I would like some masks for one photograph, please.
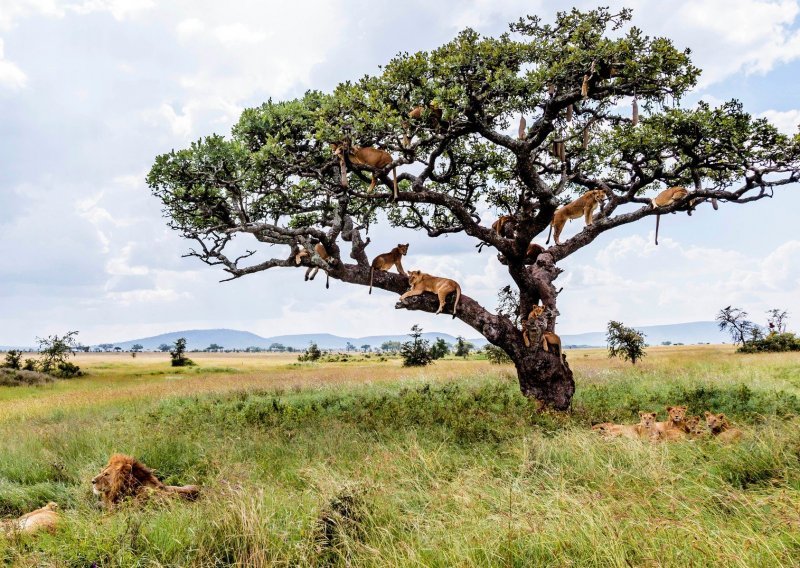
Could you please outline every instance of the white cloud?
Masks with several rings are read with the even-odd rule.
[[[766,118],[782,132],[788,134],[796,134],[800,128],[800,109],[795,109],[784,111],[779,111],[770,109],[761,113],[759,116]]]
[[[242,47],[249,44],[256,44],[261,43],[268,38],[268,34],[262,31],[254,30],[245,25],[240,22],[219,26],[214,29],[214,35],[219,42],[227,47]]]
[[[153,0],[84,0],[83,2],[69,6],[70,10],[78,14],[88,14],[96,12],[108,12],[118,21],[145,11],[149,10],[157,6]]]
[[[0,37],[0,86],[8,88],[12,90],[19,90],[26,86],[27,82],[27,76],[16,64],[4,58],[4,42]]]

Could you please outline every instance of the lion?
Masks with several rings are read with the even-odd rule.
[[[659,433],[655,428],[657,414],[654,412],[640,412],[640,423],[632,425],[626,425],[609,423],[605,423],[594,425],[591,429],[602,435],[608,437],[623,437],[633,439],[642,439],[646,437],[652,440],[659,438]]]
[[[120,454],[111,455],[107,466],[95,477],[91,480],[93,493],[100,497],[101,501],[106,507],[111,508],[116,504],[128,497],[137,498],[154,491],[164,494],[176,494],[186,499],[193,500],[198,496],[200,489],[197,485],[175,486],[166,486],[154,475],[153,470],[131,456]]]
[[[455,291],[455,298],[453,310],[453,318],[455,318],[458,305],[461,295],[461,289],[459,284],[451,279],[433,276],[419,271],[413,270],[408,272],[408,278],[411,289],[400,296],[401,303],[405,298],[422,294],[425,292],[431,292],[437,295],[439,302],[439,306],[436,315],[442,312],[448,295]]]
[[[58,505],[54,502],[49,502],[46,506],[26,514],[16,519],[4,522],[2,525],[3,531],[7,536],[11,536],[17,533],[33,534],[42,530],[53,533],[60,519],[58,511]]]
[[[655,429],[660,433],[662,438],[670,440],[683,439],[687,432],[685,418],[687,410],[687,406],[668,406],[666,408],[668,419],[663,422],[656,422]]]
[[[743,432],[739,429],[731,426],[724,413],[716,415],[707,411],[705,412],[706,424],[711,434],[711,435],[722,441],[735,441],[739,439],[743,436]]]
[[[685,418],[685,430],[688,435],[693,438],[701,437],[708,433],[705,424],[702,422],[700,417],[696,415]]]

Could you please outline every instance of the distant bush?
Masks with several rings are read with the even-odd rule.
[[[489,344],[487,344],[483,349],[483,351],[490,363],[499,365],[500,364],[505,364],[512,363],[512,359],[510,357],[502,348]]]
[[[298,356],[298,361],[305,362],[312,362],[317,361],[321,358],[322,354],[316,343],[311,342],[309,346],[304,353]]]
[[[36,371],[37,363],[35,359],[28,358],[24,361],[22,369],[26,371]]]
[[[433,357],[427,340],[421,339],[422,329],[416,324],[412,326],[410,335],[411,341],[403,343],[400,353],[403,359],[403,366],[425,366],[433,362]]]
[[[747,353],[768,352],[777,352],[800,351],[800,339],[794,333],[788,332],[782,333],[772,333],[762,338],[750,341],[738,349],[739,352]]]
[[[22,353],[18,350],[11,350],[6,353],[4,367],[11,369],[17,370],[21,369],[21,357]]]
[[[174,349],[170,351],[171,361],[171,365],[174,367],[193,366],[195,363],[185,355],[187,343],[185,338],[178,338],[174,345]]]
[[[23,386],[38,385],[48,383],[54,380],[52,376],[47,374],[28,370],[18,370],[0,367],[0,386]]]

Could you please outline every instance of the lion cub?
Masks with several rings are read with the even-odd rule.
[[[686,406],[668,406],[666,409],[668,418],[665,422],[656,422],[655,427],[662,439],[671,440],[684,439],[687,433],[685,419],[687,408]]]
[[[405,276],[407,275],[403,268],[401,260],[403,256],[407,255],[409,244],[399,244],[389,252],[376,256],[371,265],[370,274],[370,282],[369,295],[372,291],[374,272],[375,270],[388,271],[395,265],[399,273]]]
[[[45,507],[41,508],[22,516],[17,519],[4,523],[4,527],[6,534],[10,536],[15,533],[23,533],[32,534],[44,529],[53,533],[60,518],[58,512],[58,505],[53,502],[49,502]]]
[[[453,318],[455,318],[457,308],[461,295],[461,289],[459,284],[453,280],[446,278],[438,277],[417,271],[412,270],[408,272],[408,277],[411,289],[401,295],[400,301],[412,296],[420,295],[426,292],[431,292],[437,295],[439,300],[439,306],[436,315],[442,312],[448,295],[453,292],[456,293],[453,310]]]
[[[743,432],[739,429],[731,426],[724,414],[720,414],[716,415],[707,411],[705,412],[706,424],[711,434],[711,435],[722,441],[735,441],[739,439],[743,436]]]
[[[654,412],[640,412],[640,423],[631,425],[616,424],[610,423],[597,424],[591,429],[607,437],[622,437],[632,439],[644,439],[642,438],[656,439],[660,436],[655,427],[657,414]]]

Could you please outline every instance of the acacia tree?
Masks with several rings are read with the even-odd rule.
[[[231,280],[278,267],[324,267],[332,279],[369,286],[368,230],[378,222],[423,231],[431,238],[461,232],[496,249],[518,291],[518,314],[527,314],[539,301],[545,306],[543,330],[554,331],[557,317],[555,281],[562,271],[557,264],[607,231],[662,213],[689,210],[703,203],[745,203],[772,196],[773,188],[800,180],[799,138],[782,135],[764,119],[754,119],[734,100],[715,108],[703,103],[683,109],[678,102],[695,84],[700,71],[690,63],[689,50],[679,51],[669,39],[648,37],[628,23],[632,13],[602,10],[560,12],[552,25],[530,16],[511,25],[510,33],[491,39],[468,29],[435,51],[397,55],[380,74],[341,84],[330,94],[312,91],[295,100],[267,103],[243,112],[230,137],[211,135],[184,149],[157,156],[147,183],[162,202],[170,226],[195,243],[188,254],[225,270]],[[508,314],[493,314],[465,293],[456,315],[513,359],[522,392],[556,408],[567,408],[575,390],[571,371],[558,355],[524,343],[521,329]],[[608,197],[590,225],[532,259],[525,254],[533,238],[547,230],[556,208],[588,190],[600,188]],[[392,153],[395,162],[379,170],[350,163],[345,176],[329,145],[334,142],[383,148]],[[654,210],[649,201],[659,189],[677,185],[687,186],[690,194],[665,208]],[[401,295],[409,282],[399,274],[376,271],[374,286]],[[439,304],[434,296],[425,294],[397,303],[397,308],[435,312]],[[512,216],[500,235],[480,219],[487,210]],[[315,254],[296,256],[301,247],[310,252],[319,241],[330,255],[328,263]],[[392,200],[391,166],[399,167],[399,198]],[[420,104],[426,109],[417,120],[409,116],[409,111]],[[263,247],[241,244],[235,237],[247,237],[250,243],[284,247]],[[629,106],[634,99],[642,113],[638,122]],[[380,182],[375,191],[367,192],[373,172]]]

